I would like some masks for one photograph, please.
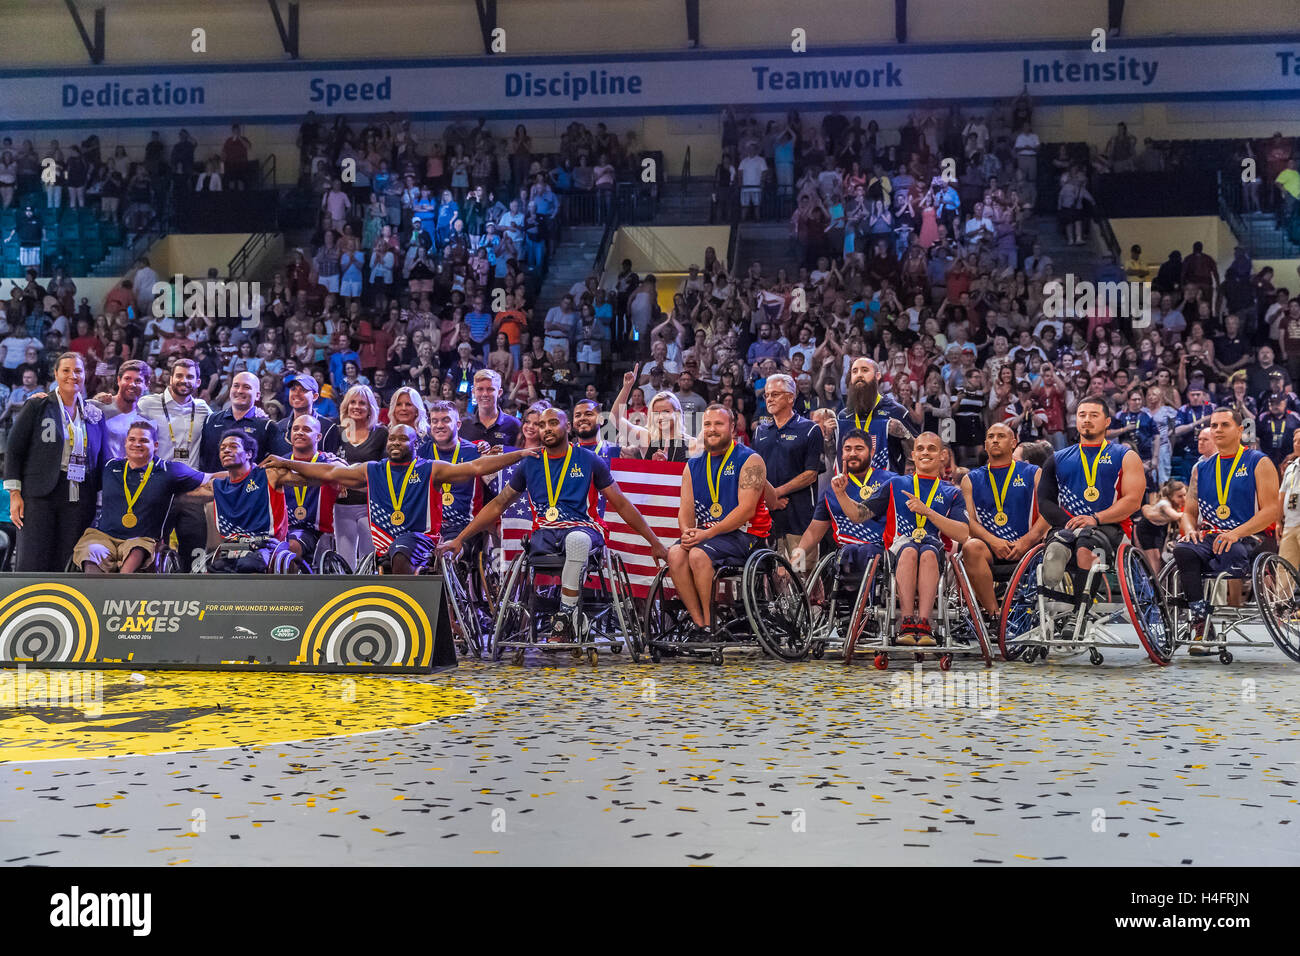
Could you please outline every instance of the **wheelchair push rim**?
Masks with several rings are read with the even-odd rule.
[[[1045,547],[1042,543],[1036,545],[1023,557],[1008,584],[999,621],[998,636],[999,652],[1005,661],[1016,661],[1023,655],[1030,642],[1020,640],[1022,635],[1032,632],[1039,624],[1039,608],[1038,599],[1039,585],[1037,572],[1041,565]]]
[[[1267,631],[1278,648],[1291,660],[1300,663],[1300,572],[1280,555],[1269,552],[1259,555],[1252,568],[1252,583],[1256,600]]]
[[[950,572],[962,607],[958,609],[948,606],[947,611],[948,619],[944,626],[947,631],[947,643],[951,646],[955,641],[956,635],[964,631],[969,631],[978,644],[985,666],[992,666],[991,645],[981,608],[976,599],[963,563],[956,553],[949,555]]]
[[[775,551],[763,549],[750,556],[745,565],[742,580],[743,602],[751,631],[768,654],[782,660],[795,661],[804,659],[809,652],[811,641],[810,631],[811,612],[807,595],[789,561]]]
[[[499,662],[504,651],[503,641],[508,640],[525,627],[531,628],[527,603],[521,600],[526,582],[522,580],[525,554],[521,552],[513,560],[505,577],[505,584],[501,592],[491,648],[491,659]]]
[[[1175,647],[1175,633],[1166,611],[1165,601],[1161,600],[1156,585],[1156,580],[1147,563],[1145,555],[1125,539],[1121,544],[1116,560],[1120,587],[1130,620],[1149,659],[1158,666],[1166,666],[1170,663]]]

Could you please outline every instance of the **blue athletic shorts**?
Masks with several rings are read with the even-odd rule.
[[[872,559],[882,553],[883,549],[881,545],[872,542],[844,544],[839,551],[839,561],[840,573],[846,575],[860,575],[866,572]]]
[[[604,537],[598,530],[585,526],[574,527],[544,527],[532,532],[529,545],[530,556],[539,556],[565,554],[565,540],[569,533],[577,532],[586,534],[591,540],[591,552],[595,553],[598,549],[603,549],[605,545]]]
[[[737,530],[708,539],[695,547],[707,553],[714,566],[727,565],[743,566],[753,550],[761,544],[761,539],[744,531]]]
[[[434,541],[426,535],[415,532],[407,532],[397,536],[388,552],[380,557],[385,565],[391,564],[392,555],[400,552],[406,555],[413,568],[418,569],[427,565],[432,558],[435,546]]]
[[[945,551],[940,543],[928,538],[919,543],[909,537],[896,538],[891,546],[891,551],[898,559],[907,549],[918,551],[918,560],[927,551],[933,552],[942,566],[945,555]]]
[[[1199,542],[1181,541],[1176,543],[1173,548],[1175,561],[1179,552],[1195,554],[1202,566],[1213,574],[1228,573],[1234,576],[1245,577],[1251,564],[1252,552],[1243,541],[1236,542],[1226,551],[1220,554],[1213,553],[1213,535]]]

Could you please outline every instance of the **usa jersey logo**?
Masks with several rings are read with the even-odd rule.
[[[251,493],[258,489],[259,487],[254,480],[250,479],[248,483],[245,487],[245,493]]]
[[[731,463],[728,463],[722,474],[728,476],[732,476],[735,472],[735,462]]]
[[[571,469],[568,476],[572,478],[583,478],[583,472],[580,466],[574,465]]]
[[[1022,475],[1017,475],[1013,483],[1013,487],[1026,487],[1024,479]]]

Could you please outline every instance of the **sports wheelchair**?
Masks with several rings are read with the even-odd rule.
[[[449,603],[453,635],[458,651],[464,656],[482,657],[487,636],[493,632],[497,613],[497,597],[500,590],[501,576],[497,566],[495,553],[486,542],[484,535],[469,544],[459,556],[444,554],[438,558],[437,565],[445,583],[445,594]]]
[[[1087,651],[1091,665],[1104,663],[1102,648],[1142,648],[1155,665],[1168,665],[1174,649],[1174,632],[1158,593],[1156,580],[1142,551],[1125,538],[1116,550],[1096,529],[1085,529],[1077,535],[1077,546],[1090,548],[1099,556],[1087,571],[1078,570],[1075,561],[1069,562],[1062,591],[1049,588],[1042,582],[1042,565],[1047,543],[1040,543],[1023,556],[1008,585],[998,628],[999,650],[1005,660],[1029,663],[1047,658],[1052,649],[1071,655]],[[1127,621],[1136,632],[1139,644],[1117,629]]]
[[[194,573],[211,573],[211,567],[215,561],[222,557],[258,549],[279,539],[263,536],[231,541],[223,541],[214,548],[201,554],[197,552],[191,568]],[[312,574],[344,575],[352,573],[345,560],[337,551],[323,546],[327,539],[322,538],[312,561],[305,563]],[[274,573],[268,569],[268,573]]]
[[[490,652],[492,661],[499,661],[508,649],[514,664],[522,665],[530,648],[546,653],[566,650],[578,661],[585,655],[590,664],[596,665],[601,647],[616,655],[626,646],[633,660],[638,661],[641,646],[640,617],[629,578],[621,556],[602,546],[591,549],[574,617],[579,623],[576,641],[556,642],[546,640],[548,627],[561,606],[560,575],[566,558],[563,553],[533,556],[529,552],[530,538],[523,538],[523,550],[514,557],[506,571],[498,595]]]
[[[672,584],[667,568],[660,569],[650,586],[646,602],[642,634],[645,649],[656,664],[665,656],[707,657],[716,665],[722,665],[726,648],[759,647],[769,656],[786,661],[800,661],[809,654],[812,616],[807,596],[791,564],[775,551],[760,547],[747,556],[743,564],[724,562],[715,567],[710,601],[709,636],[698,640],[694,623],[680,598],[669,594]],[[633,660],[639,660],[639,647],[633,649]]]
[[[823,556],[806,583],[806,596],[814,609],[810,637],[813,658],[820,658],[826,650],[840,649],[844,664],[851,664],[856,654],[872,653],[875,668],[887,669],[891,656],[907,656],[921,662],[930,654],[936,655],[941,669],[948,670],[957,655],[981,655],[987,667],[991,665],[990,640],[958,551],[946,553],[936,603],[935,646],[905,646],[895,644],[899,621],[894,556],[887,550],[872,558],[865,572],[855,575],[842,570],[838,552]]]
[[[1293,661],[1300,662],[1300,573],[1274,551],[1264,549],[1262,540],[1246,573],[1210,572],[1202,575],[1202,593],[1210,608],[1201,641],[1192,641],[1190,608],[1182,590],[1179,570],[1172,560],[1163,567],[1157,579],[1159,598],[1172,625],[1175,651],[1180,645],[1192,648],[1199,646],[1217,655],[1222,664],[1230,664],[1234,660],[1230,648],[1257,647],[1267,645],[1259,636],[1261,626],[1279,649]],[[1228,605],[1224,599],[1231,580],[1250,585],[1250,601],[1237,606]]]
[[[175,574],[180,573],[180,563],[177,551],[164,543],[160,543],[154,554],[153,560],[143,565],[138,573]],[[81,569],[76,563],[74,558],[70,556],[65,568],[65,573],[81,573]]]

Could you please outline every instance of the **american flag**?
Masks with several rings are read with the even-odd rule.
[[[679,538],[678,511],[684,463],[622,458],[615,458],[609,464],[615,481],[628,499],[634,504],[667,547]],[[635,595],[644,598],[659,567],[650,556],[649,544],[627,524],[613,508],[607,508],[604,519],[609,529],[608,548],[622,557]],[[501,515],[502,574],[522,548],[522,540],[532,529],[532,513],[526,495],[520,495]],[[502,473],[502,487],[508,483],[512,468]]]

